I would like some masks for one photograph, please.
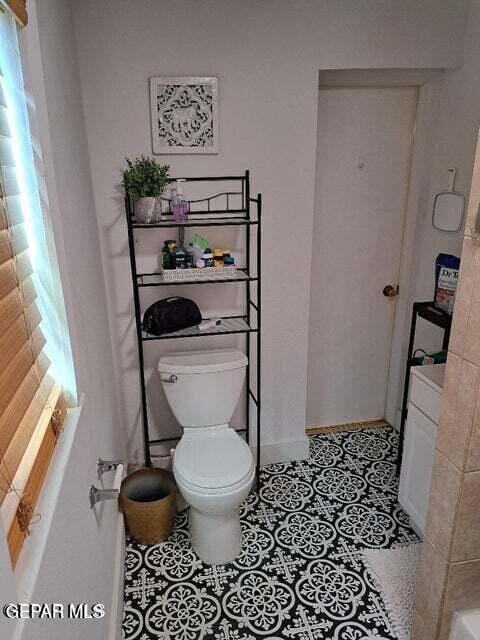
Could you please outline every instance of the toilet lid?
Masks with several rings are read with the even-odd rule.
[[[189,352],[181,352],[167,353],[160,358],[158,365],[158,369],[159,373],[190,374],[216,373],[233,370],[246,367],[248,363],[247,357],[241,352],[237,350],[227,349],[218,349],[216,350]]]
[[[203,488],[222,488],[238,483],[250,473],[254,464],[251,450],[245,441],[231,428],[214,429],[202,428],[199,434],[197,429],[193,434],[187,434],[182,437],[175,450],[174,459],[174,468],[177,473],[190,484]]]

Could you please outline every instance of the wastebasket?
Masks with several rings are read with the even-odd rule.
[[[130,474],[123,480],[120,490],[120,501],[129,531],[141,544],[154,544],[166,540],[172,531],[175,517],[176,505],[176,485],[172,474],[164,469],[150,468],[143,468]]]

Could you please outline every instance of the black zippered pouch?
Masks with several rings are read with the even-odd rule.
[[[148,307],[144,314],[143,321],[143,330],[153,335],[160,335],[177,331],[182,329],[200,324],[202,317],[199,309],[196,303],[189,299],[181,297],[169,297],[158,301]]]

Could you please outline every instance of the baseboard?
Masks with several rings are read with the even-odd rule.
[[[108,636],[108,640],[117,640],[122,637],[123,604],[124,588],[125,547],[125,530],[123,513],[119,510],[114,540],[115,549],[114,554],[114,569],[112,591],[112,600],[110,608],[110,618]],[[119,488],[124,474],[123,464],[118,466],[116,473],[114,483],[114,488]]]
[[[303,460],[308,457],[309,447],[308,439],[306,436],[299,440],[274,443],[261,445],[261,464],[265,465],[283,462],[289,462],[297,460]]]
[[[305,429],[307,436],[331,433],[346,431],[362,430],[368,428],[379,428],[389,426],[389,423],[385,420],[375,420],[373,421],[355,422],[336,425],[314,426],[307,427]]]

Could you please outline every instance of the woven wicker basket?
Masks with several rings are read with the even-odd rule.
[[[202,280],[212,280],[236,278],[239,273],[236,266],[228,266],[226,267],[187,268],[185,269],[165,269],[161,271],[162,275],[164,281],[179,281]]]
[[[120,501],[129,531],[142,544],[154,544],[166,540],[172,531],[176,512],[176,485],[172,474],[166,470],[154,468],[143,468],[130,474],[123,480],[120,490]]]

